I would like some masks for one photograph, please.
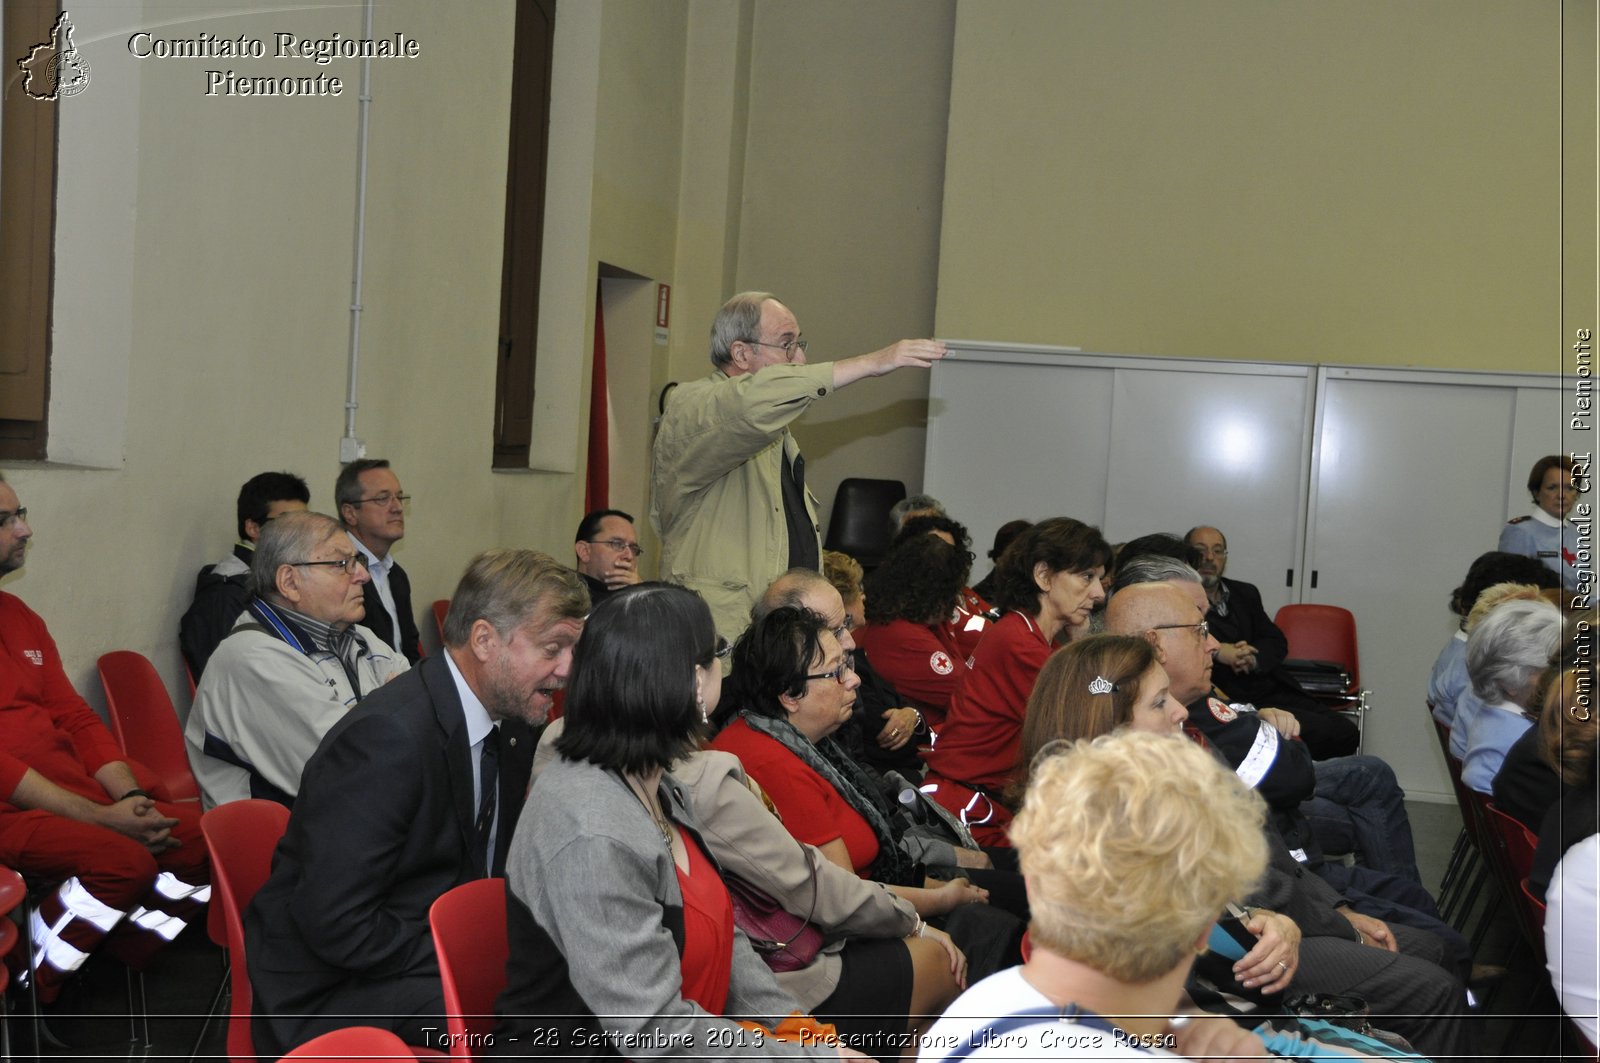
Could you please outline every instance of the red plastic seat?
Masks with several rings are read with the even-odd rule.
[[[227,1050],[232,1063],[255,1063],[256,1058],[250,1026],[253,996],[247,970],[242,913],[269,876],[272,855],[288,824],[289,810],[275,801],[252,799],[225,803],[203,814],[200,825],[210,854],[213,880],[213,899],[222,909],[231,964],[232,1005],[227,1036]]]
[[[188,761],[186,748],[176,712],[167,691],[153,665],[141,654],[125,650],[103,654],[98,661],[98,670],[106,696],[113,734],[125,753],[155,775],[157,785],[165,798],[174,801],[199,801],[200,793]]]
[[[495,1024],[494,1003],[506,984],[506,966],[509,955],[505,880],[498,878],[481,878],[463,884],[443,894],[430,908],[429,918],[441,973],[450,1056],[462,1060],[476,1060],[475,1045],[482,1045]]]
[[[1289,658],[1335,662],[1341,665],[1351,674],[1351,690],[1361,688],[1355,619],[1350,611],[1336,606],[1313,604],[1292,604],[1280,607],[1273,620],[1287,638]]]
[[[0,960],[8,956],[21,937],[17,924],[9,918],[10,913],[26,899],[26,886],[20,874],[9,867],[0,866]],[[0,961],[0,1001],[9,984],[9,968]]]
[[[441,644],[444,638],[444,627],[450,604],[450,599],[439,599],[432,602],[432,610]]]
[[[367,1026],[354,1026],[328,1032],[310,1040],[290,1051],[282,1058],[300,1060],[310,1063],[345,1063],[349,1061],[379,1059],[413,1059],[413,1049],[389,1030]]]

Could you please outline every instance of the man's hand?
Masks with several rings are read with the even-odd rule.
[[[1300,736],[1301,728],[1300,722],[1293,714],[1285,710],[1270,707],[1258,709],[1258,715],[1277,730],[1286,739],[1294,739]]]
[[[1336,910],[1350,922],[1357,932],[1361,943],[1371,947],[1380,948],[1392,952],[1398,952],[1398,945],[1392,932],[1385,922],[1358,912],[1348,907],[1341,907]]]
[[[162,815],[150,799],[140,796],[131,796],[112,804],[98,807],[102,809],[96,818],[98,825],[114,830],[138,842],[155,854],[177,847],[182,843],[171,837],[170,830],[178,824],[178,820]]]
[[[1215,656],[1217,660],[1229,666],[1239,673],[1246,673],[1254,671],[1256,667],[1257,649],[1246,641],[1240,640],[1236,642],[1221,644]]]
[[[833,362],[833,384],[835,388],[842,388],[863,378],[883,376],[901,368],[927,368],[947,355],[948,349],[944,343],[930,339],[902,340],[888,347],[869,353]]]
[[[1258,938],[1256,945],[1234,965],[1233,972],[1245,987],[1258,989],[1264,993],[1280,993],[1288,987],[1298,967],[1298,948],[1302,932],[1289,916],[1262,909],[1252,909],[1244,927]]]
[[[889,750],[897,750],[904,746],[911,738],[915,731],[919,718],[916,710],[909,707],[899,707],[883,712],[884,725],[877,737],[877,744],[882,748]]]
[[[626,568],[614,567],[605,576],[604,583],[607,588],[614,591],[641,582],[641,577],[637,569],[630,567]]]

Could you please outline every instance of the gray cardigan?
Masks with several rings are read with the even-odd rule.
[[[778,987],[771,972],[737,929],[725,1018],[713,1016],[681,995],[682,900],[672,855],[643,807],[618,774],[590,764],[559,759],[546,765],[533,786],[512,842],[507,864],[512,957],[495,1040],[499,1052],[539,1054],[540,1047],[571,1057],[585,1054],[570,1021],[559,1036],[563,1043],[549,1044],[554,1019],[582,1008],[596,1017],[588,1028],[603,1030],[623,1056],[659,1055],[682,1058],[837,1058],[833,1048],[798,1046],[755,1037],[731,1021],[739,1017],[772,1027],[801,1006]],[[660,787],[664,809],[681,826],[696,830],[678,783],[668,774]]]

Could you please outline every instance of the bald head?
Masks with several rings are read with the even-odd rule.
[[[1147,638],[1152,643],[1171,680],[1171,694],[1186,705],[1207,694],[1211,687],[1212,660],[1218,644],[1208,633],[1202,634],[1199,625],[1205,620],[1204,591],[1196,584],[1145,583],[1124,588],[1113,596],[1106,610],[1106,629],[1108,633]]]
[[[856,648],[848,627],[848,618],[842,597],[825,575],[813,569],[797,568],[788,571],[771,584],[752,610],[752,622],[759,621],[775,609],[782,607],[807,609],[821,617],[829,629],[833,630],[843,650],[849,652]]]

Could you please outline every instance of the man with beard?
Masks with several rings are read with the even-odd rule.
[[[1265,612],[1260,593],[1254,585],[1223,577],[1229,559],[1226,539],[1217,528],[1199,525],[1188,532],[1184,541],[1192,548],[1209,603],[1206,619],[1218,643],[1214,681],[1234,701],[1285,709],[1300,722],[1300,736],[1316,760],[1352,755],[1359,749],[1359,729],[1354,722],[1322,705],[1283,673],[1281,666],[1288,652],[1286,637]]]
[[[355,1025],[381,1025],[415,1045],[437,1045],[445,1023],[439,969],[428,922],[428,909],[441,894],[472,878],[500,874],[529,781],[535,728],[542,723],[566,678],[590,599],[578,575],[541,552],[496,549],[473,559],[454,594],[444,629],[444,650],[367,698],[329,731],[304,771],[300,793],[269,878],[246,914],[247,956],[255,993],[254,1038],[259,1055],[269,1059],[329,1030]]]

